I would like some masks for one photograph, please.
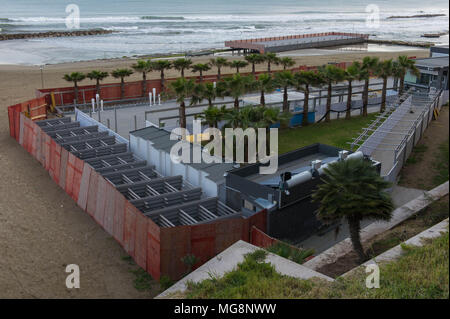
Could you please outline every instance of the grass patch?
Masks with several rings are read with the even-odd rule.
[[[221,278],[212,277],[199,283],[188,283],[188,288],[184,297],[191,298],[228,298],[232,299],[249,298],[434,298],[449,298],[449,236],[448,232],[429,242],[424,247],[405,247],[405,253],[399,260],[389,263],[380,265],[380,289],[368,289],[365,285],[366,274],[363,269],[348,278],[340,278],[332,283],[317,279],[307,280],[296,279],[278,274],[270,263],[263,262],[262,256],[264,252],[257,252],[262,255],[256,258],[254,254],[245,256],[244,261],[238,265],[236,269],[227,273]]]
[[[314,250],[308,249],[309,250],[304,250],[294,247],[282,242],[276,242],[276,243],[272,245],[267,248],[266,247],[267,251],[285,258],[295,262],[299,264],[303,264],[304,263],[306,258],[313,255],[314,254]]]
[[[152,278],[144,269],[140,268],[139,268],[135,270],[130,270],[130,272],[134,274],[135,278],[133,282],[135,288],[139,291],[150,291],[152,288]]]
[[[406,161],[406,165],[411,164],[415,164],[423,160],[424,154],[427,150],[428,148],[426,145],[422,144],[420,145],[416,145],[413,149],[410,155]]]
[[[423,209],[413,216],[403,222],[394,228],[382,234],[380,239],[376,240],[369,246],[367,251],[370,257],[372,258],[403,242],[449,217],[449,209],[448,196],[432,203],[427,207]]]
[[[323,122],[314,124],[304,127],[292,128],[284,129],[279,131],[279,153],[282,154],[311,144],[318,143],[326,144],[345,149],[349,148],[348,142],[351,142],[353,137],[356,137],[362,130],[362,128],[367,127],[378,114],[370,114],[366,117],[360,116],[355,116],[348,120],[343,119],[333,120],[328,123]]]
[[[443,183],[449,179],[449,140],[447,139],[444,143],[440,144],[437,154],[435,156],[435,162],[433,166],[435,174],[433,178],[433,188]]]

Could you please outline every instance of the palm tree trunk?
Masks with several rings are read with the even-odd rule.
[[[220,81],[221,77],[221,69],[222,68],[218,67],[217,80]]]
[[[184,74],[184,68],[182,68],[181,71],[181,77],[184,78],[185,77]]]
[[[325,122],[330,122],[331,116],[330,116],[331,111],[331,107],[332,91],[332,85],[331,81],[329,82],[328,83],[328,91],[327,95],[326,110],[326,115]]]
[[[383,112],[384,112],[386,105],[386,100],[387,82],[387,77],[385,78],[383,78],[383,82],[382,93],[381,102],[380,113]]]
[[[199,71],[200,75],[200,82],[203,82],[203,75],[201,70]]]
[[[124,83],[124,79],[122,76],[121,81],[121,99],[125,98],[124,97],[125,90]]]
[[[260,104],[263,106],[265,106],[265,95],[264,90],[261,90],[260,100]]]
[[[180,103],[179,115],[180,119],[180,127],[182,128],[186,128],[186,120],[185,107],[185,103],[184,101]]]
[[[74,81],[74,98],[76,103],[78,103],[78,86],[76,81]]]
[[[100,97],[100,81],[98,78],[96,81],[96,92]]]
[[[364,250],[361,243],[360,234],[360,221],[358,218],[352,217],[347,217],[347,219],[349,227],[350,236],[353,247],[359,258],[361,262],[365,261],[367,257],[364,252]]]
[[[161,70],[161,75],[160,73],[161,81],[161,92],[164,92],[165,91],[164,88],[165,90],[164,85],[164,70]]]
[[[289,88],[286,86],[284,87],[283,98],[283,112],[287,112],[289,111],[288,96],[287,89]]]
[[[142,96],[145,97],[146,95],[146,88],[147,90],[146,86],[147,88],[146,74],[147,73],[143,72],[143,76],[142,89]]]
[[[255,67],[255,63],[252,63],[252,73],[254,77],[256,72]]]
[[[400,79],[399,95],[400,97],[403,93],[404,89],[404,75],[402,75]]]
[[[208,104],[210,108],[211,106],[212,108],[213,104],[212,98],[208,98]]]
[[[305,87],[304,100],[303,115],[302,122],[302,126],[306,126],[310,123],[308,121],[309,103],[309,85],[306,85]]]
[[[271,71],[271,64],[269,60],[268,65],[268,73],[272,72]]]
[[[363,99],[363,116],[367,116],[368,98],[369,83],[369,79],[366,79],[365,82],[364,86]]]
[[[349,81],[348,88],[347,106],[346,107],[346,119],[350,119],[351,117],[351,111],[352,93],[352,81]]]
[[[234,108],[237,110],[239,110],[239,99],[240,98],[236,97],[234,103]]]
[[[239,67],[236,67],[236,73],[239,74]]]

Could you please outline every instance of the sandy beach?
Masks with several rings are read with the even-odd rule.
[[[0,65],[0,158],[2,162],[0,186],[0,283],[0,298],[15,298],[19,297],[34,298],[116,298],[146,298],[154,296],[155,292],[138,292],[133,286],[134,275],[130,273],[130,265],[122,259],[125,253],[121,247],[86,214],[82,211],[70,197],[52,181],[40,164],[34,159],[13,139],[9,137],[7,106],[35,97],[35,89],[41,87],[41,74],[38,66]],[[87,72],[96,69],[108,71],[121,67],[130,67],[135,59],[115,59],[50,65],[44,67],[44,87],[72,86],[61,78],[64,74],[76,71]],[[297,65],[320,65],[330,62],[339,62],[359,60],[368,55],[377,56],[383,59],[394,58],[401,55],[428,57],[428,49],[399,52],[379,52],[375,53],[355,52],[344,52],[337,54],[309,56],[294,56]],[[82,289],[68,290],[65,286],[65,265],[71,263],[80,264]],[[192,58],[195,63],[208,61],[210,57]],[[167,77],[177,77],[179,72],[172,70],[167,72]],[[127,80],[141,80],[140,74],[135,74]],[[158,72],[152,72],[148,78],[159,78]],[[266,65],[259,65],[257,70],[266,70]],[[117,82],[114,78],[109,78],[104,82]],[[232,73],[231,69],[224,69],[222,73]],[[88,79],[80,84],[93,84]],[[214,74],[216,70],[212,70],[207,74]],[[242,71],[251,71],[249,67]],[[229,57],[235,59],[244,57]]]

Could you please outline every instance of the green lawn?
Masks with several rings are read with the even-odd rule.
[[[301,280],[281,275],[277,273],[272,265],[263,261],[266,254],[262,249],[246,256],[245,260],[233,271],[227,273],[221,278],[212,278],[196,284],[188,283],[188,291],[182,296],[189,298],[230,298],[234,299],[245,298],[380,298],[449,298],[449,236],[448,232],[421,247],[404,247],[405,253],[398,261],[380,265],[380,288],[367,289],[365,285],[366,274],[363,269],[357,272],[350,278],[341,278],[332,283],[317,279],[309,280]]]
[[[353,117],[349,120],[341,119],[332,121],[328,123],[323,122],[305,127],[291,128],[283,129],[279,131],[279,155],[314,143],[321,143],[349,150],[350,146],[347,142],[351,142],[352,138],[356,138],[358,134],[362,132],[362,128],[367,127],[371,121],[375,118],[377,114],[371,114],[366,117],[359,116]]]

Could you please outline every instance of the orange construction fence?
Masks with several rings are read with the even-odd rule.
[[[238,240],[250,241],[252,228],[266,230],[266,210],[262,211],[247,219],[241,218],[217,221],[209,224],[203,224],[188,226],[179,226],[171,228],[161,228],[150,219],[144,215],[133,205],[108,181],[88,164],[71,153],[57,143],[33,121],[22,113],[22,103],[8,108],[10,124],[10,134],[31,154],[36,158],[49,173],[50,177],[85,211],[109,234],[115,238],[132,258],[155,279],[159,279],[163,275],[168,276],[173,279],[178,279],[186,273],[187,267],[182,260],[186,255],[196,255],[198,262],[195,267],[199,266],[225,249]]]

